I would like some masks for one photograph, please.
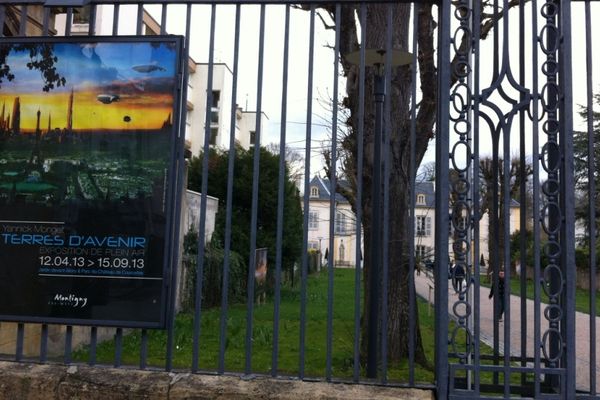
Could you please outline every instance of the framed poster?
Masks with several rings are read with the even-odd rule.
[[[0,320],[158,328],[165,326],[168,276],[170,272],[174,210],[180,203],[175,188],[177,159],[182,143],[178,135],[180,103],[181,38],[172,36],[150,37],[12,38],[0,41],[0,293]]]

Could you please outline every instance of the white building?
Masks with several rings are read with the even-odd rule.
[[[420,182],[416,184],[415,221],[415,254],[418,260],[426,261],[433,260],[435,243],[434,241],[435,231],[435,188],[433,182]],[[489,263],[489,242],[488,238],[489,214],[485,213],[479,222],[480,239],[479,242],[479,257],[484,256],[487,266]],[[518,202],[513,199],[510,206],[509,231],[511,234],[520,229],[520,206]],[[449,242],[449,254],[451,259],[453,258],[452,237],[452,227],[448,226]],[[472,238],[470,247],[472,252],[474,245]]]
[[[332,190],[330,180],[315,176],[310,183],[309,204],[308,248],[320,251],[324,262],[326,262],[325,254],[330,254],[329,228],[331,219],[330,214],[330,200],[333,192],[335,198],[335,208],[333,254],[334,266],[339,267],[354,267],[356,263],[356,220],[350,204],[346,198]]]
[[[415,255],[418,261],[424,261],[433,260],[434,256],[433,252],[435,245],[434,239],[435,235],[435,188],[433,182],[419,182],[416,184],[415,197],[415,208],[414,212],[415,218],[415,238],[414,242],[415,248]]]
[[[231,126],[232,100],[233,73],[227,65],[222,63],[213,63],[213,71],[210,122],[210,145],[223,149],[228,149],[230,144]],[[208,63],[195,63],[193,71],[190,67],[190,76],[188,82],[188,110],[186,122],[186,139],[190,144],[191,155],[198,155],[204,146],[206,112]],[[235,132],[234,139],[237,146],[247,149],[254,144],[254,134],[256,130],[256,111],[245,111],[236,105],[235,110]],[[261,130],[265,131],[268,118],[265,113],[261,113]]]
[[[435,187],[433,182],[417,182],[415,192],[415,208],[414,212],[415,222],[414,228],[415,236],[414,245],[417,262],[433,261],[435,245]],[[329,180],[315,176],[310,183],[309,210],[309,223],[308,244],[309,248],[320,250],[323,256],[329,245],[329,231],[331,190]],[[336,266],[354,266],[356,258],[356,219],[349,202],[340,194],[336,192],[336,214],[334,224],[334,258]],[[487,262],[489,244],[488,237],[489,216],[487,212],[479,222],[480,235],[479,248],[480,252],[479,257],[483,254]],[[519,203],[513,200],[510,209],[510,232],[513,233],[519,229],[520,220],[520,210]],[[448,226],[449,242],[449,254],[451,258],[453,253],[452,244],[452,229]]]

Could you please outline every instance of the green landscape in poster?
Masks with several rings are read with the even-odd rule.
[[[0,289],[10,296],[0,304],[0,313],[5,319],[26,320],[65,320],[86,323],[93,321],[107,324],[157,326],[164,320],[164,277],[168,246],[167,223],[170,217],[176,130],[179,41],[174,38],[103,40],[90,38],[65,41],[0,42],[0,240]]]

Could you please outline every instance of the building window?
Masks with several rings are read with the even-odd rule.
[[[339,211],[337,213],[336,211],[335,229],[335,233],[338,234],[345,234],[346,232],[346,215]]]
[[[416,203],[420,205],[425,205],[425,195],[423,194],[418,194],[416,199]]]
[[[89,24],[90,20],[90,6],[88,5],[77,9],[74,10],[76,10],[73,14],[73,24]]]
[[[415,256],[417,259],[417,261],[421,261],[425,259],[429,256],[429,251],[430,253],[429,247],[424,245],[416,245],[415,248]]]
[[[218,124],[219,122],[219,110],[217,109],[212,109],[211,114],[211,125]]]
[[[211,130],[210,145],[215,145],[217,144],[218,128],[213,127]]]
[[[318,212],[314,211],[310,211],[309,214],[309,229],[312,230],[317,230],[318,228],[319,220],[319,216]]]
[[[211,125],[218,124],[219,122],[219,108],[220,92],[218,91],[213,91],[212,94],[211,115]]]
[[[256,132],[254,131],[250,131],[250,146],[253,146],[255,144],[256,140]]]
[[[459,220],[458,228],[460,231],[464,231],[466,230],[468,226],[467,219],[466,217],[461,217]]]
[[[308,249],[320,250],[319,249],[319,243],[315,241],[311,241],[309,242],[308,243]]]
[[[319,191],[318,187],[311,187],[310,197],[319,197]]]
[[[345,261],[345,247],[342,240],[341,244],[340,242],[339,251],[339,261]]]
[[[431,217],[423,216],[416,216],[416,235],[419,236],[431,236]]]
[[[220,95],[220,91],[213,91],[212,94],[212,105],[211,103],[212,108],[219,108]]]

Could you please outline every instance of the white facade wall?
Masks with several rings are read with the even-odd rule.
[[[197,156],[203,148],[206,129],[206,102],[208,98],[208,64],[196,64],[195,72],[190,74],[188,85],[188,100],[194,109],[188,108],[186,139],[191,145],[192,155]],[[215,97],[218,93],[218,101],[214,98],[215,107],[211,107],[209,119],[211,129],[217,129],[217,136],[213,146],[228,150],[231,127],[231,99],[233,76],[227,65],[223,64],[213,64],[213,70],[212,91]],[[236,140],[242,133],[236,129]]]
[[[424,260],[433,259],[433,253],[435,246],[434,235],[435,237],[435,208],[419,207],[415,209],[415,250],[418,254],[417,246],[424,246],[426,254],[430,254],[430,256],[425,256]],[[489,263],[489,255],[488,251],[489,247],[488,233],[489,221],[489,214],[485,213],[479,222],[480,239],[479,242],[479,253],[478,257],[484,256],[486,267]],[[519,207],[511,207],[510,222],[510,233],[512,234],[519,229]],[[416,219],[420,217],[430,218],[431,226],[430,232],[426,229],[424,234],[418,235],[418,223]],[[451,261],[453,257],[453,250],[452,246],[453,240],[450,230],[448,229],[450,235],[449,240],[449,247],[448,249]],[[471,247],[472,252],[474,245],[472,241]]]
[[[415,235],[414,244],[416,253],[422,261],[433,260],[434,258],[433,252],[435,247],[435,210],[433,207],[421,206],[417,204],[415,208]],[[419,223],[416,221],[419,219],[423,220],[425,224],[424,229],[420,229]]]
[[[337,204],[336,213],[344,216],[345,224],[336,226],[334,221],[334,238],[333,249],[334,265],[338,267],[354,267],[356,264],[356,232],[355,217],[352,211],[349,203],[340,203]],[[321,200],[313,199],[309,201],[309,212],[318,214],[316,221],[309,216],[308,245],[309,249],[321,250],[322,264],[324,264],[328,261],[325,257],[326,250],[331,254],[330,243],[330,202]]]

